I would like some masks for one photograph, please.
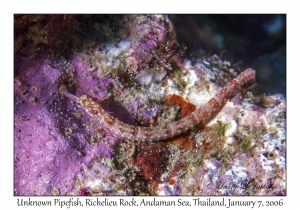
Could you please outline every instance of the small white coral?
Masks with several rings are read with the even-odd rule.
[[[166,70],[162,70],[156,71],[152,69],[148,69],[150,70],[141,71],[136,77],[136,80],[141,84],[146,85],[150,84],[154,82],[158,82],[162,80],[165,76],[167,72]]]
[[[98,59],[97,64],[99,68],[99,74],[104,76],[107,75],[112,74],[115,69],[118,72],[123,69],[126,70],[126,67],[131,63],[131,59],[133,59],[130,54],[134,51],[133,50],[129,41],[121,41],[116,44],[107,44],[103,51],[99,52],[94,52],[95,55]]]

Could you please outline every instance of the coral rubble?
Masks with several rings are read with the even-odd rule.
[[[228,61],[223,61],[216,55],[196,59],[193,63],[184,56],[184,48],[177,43],[173,26],[168,17],[159,15],[82,16],[78,15],[16,15],[15,20],[15,76],[14,89],[15,93],[14,138],[14,181],[15,195],[286,195],[286,189],[286,120],[285,116],[286,108],[285,96],[278,94],[265,96],[253,82],[245,85],[236,96],[229,100],[215,117],[206,126],[200,125],[180,135],[161,142],[141,142],[123,138],[108,129],[62,94],[66,89],[74,95],[79,96],[86,94],[95,99],[106,111],[119,120],[131,125],[144,126],[164,125],[184,117],[205,103],[238,74]]]

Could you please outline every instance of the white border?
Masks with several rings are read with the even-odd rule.
[[[210,1],[192,0],[178,1],[177,5],[174,1],[163,1],[159,0],[143,1],[132,1],[128,0],[124,1],[90,1],[86,0],[82,1],[62,1],[54,0],[50,1],[18,0],[12,1],[1,1],[0,6],[0,19],[1,23],[0,42],[1,63],[0,70],[1,74],[0,78],[1,102],[1,126],[0,149],[1,177],[2,181],[0,193],[1,197],[0,205],[7,209],[12,209],[4,207],[16,207],[16,197],[13,197],[13,108],[13,14],[16,13],[117,13],[161,13],[165,14],[172,13],[272,13],[282,13],[287,14],[287,102],[288,106],[287,113],[287,176],[287,197],[283,197],[284,201],[284,208],[295,206],[299,206],[299,198],[298,193],[300,189],[298,177],[300,173],[298,157],[300,146],[300,136],[297,130],[299,130],[299,122],[297,117],[300,117],[297,109],[300,105],[299,93],[300,89],[297,85],[300,77],[299,58],[300,39],[299,34],[299,17],[298,6],[292,1],[286,1],[262,0],[241,1],[236,0],[232,1],[216,0]],[[239,200],[251,199],[256,200],[261,199],[266,200],[270,197],[254,197],[250,198],[238,197]],[[38,197],[37,200],[54,199],[50,197]],[[174,198],[164,197],[169,200]]]

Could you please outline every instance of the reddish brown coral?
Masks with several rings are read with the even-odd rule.
[[[169,95],[164,98],[164,105],[169,106],[178,105],[181,107],[180,118],[181,119],[188,115],[194,111],[196,110],[196,106],[193,104],[187,101],[181,96],[173,94],[171,95]],[[175,144],[181,148],[182,149],[186,151],[192,148],[195,148],[195,143],[193,139],[189,138],[189,135],[183,134],[170,139],[167,142]]]
[[[136,158],[137,162],[137,164],[140,168],[142,173],[145,180],[158,180],[165,169],[168,162],[168,152],[167,148],[162,144],[156,143],[154,144],[148,145],[143,148],[142,149],[139,153]]]
[[[196,110],[196,106],[194,104],[190,103],[187,101],[182,97],[178,95],[173,94],[165,97],[164,100],[163,104],[167,106],[180,105],[181,109],[180,115],[180,119],[181,119],[188,115],[194,111]]]

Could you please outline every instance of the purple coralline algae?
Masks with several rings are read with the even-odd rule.
[[[231,65],[229,61],[223,61],[216,55],[195,59],[194,63],[183,57],[184,48],[177,43],[173,26],[167,16],[155,15],[84,16],[78,15],[15,15],[15,22],[14,145],[14,195],[286,195],[286,107],[285,96],[279,94],[271,95],[262,94],[259,87],[253,81],[248,83],[231,99],[224,106],[208,124],[196,126],[187,132],[163,141],[143,142],[123,138],[105,126],[95,117],[88,115],[85,111],[64,95],[65,90],[78,97],[85,95],[92,97],[108,113],[126,124],[138,126],[162,126],[183,118],[206,103],[229,82],[239,74]]]

